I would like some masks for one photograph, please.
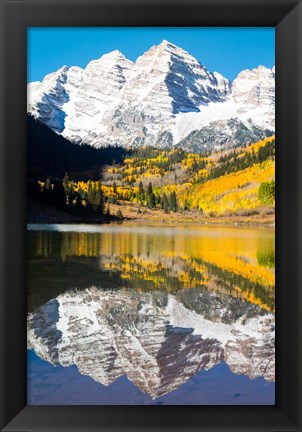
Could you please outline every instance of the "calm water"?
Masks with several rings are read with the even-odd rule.
[[[180,226],[176,227],[110,224],[101,226],[81,225],[28,225],[28,404],[257,404],[273,405],[275,396],[275,280],[274,275],[275,257],[274,230],[261,228],[229,228],[201,226]]]

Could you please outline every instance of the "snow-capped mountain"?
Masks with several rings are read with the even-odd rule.
[[[217,300],[217,294],[196,293],[196,311],[193,307],[191,292],[183,292],[180,296],[161,292],[138,292],[126,289],[114,290],[102,290],[95,287],[91,287],[83,290],[70,290],[49,301],[28,316],[28,348],[34,349],[37,355],[54,365],[70,366],[75,364],[81,374],[90,376],[96,381],[107,386],[113,382],[120,376],[124,375],[145,393],[155,398],[175,390],[202,369],[207,370],[224,360],[235,374],[245,374],[251,378],[262,377],[269,381],[274,381],[275,368],[274,327],[274,315],[244,300],[233,299],[242,302],[241,308],[244,313],[236,319],[230,319],[232,309],[232,297],[223,301]],[[205,317],[198,309],[209,302],[211,303],[213,313],[211,317]],[[190,308],[186,304],[187,295],[190,300]]]
[[[78,67],[63,67],[56,72],[46,76],[42,82],[35,82],[28,85],[28,111],[54,130],[74,142],[89,142],[95,137],[94,132],[100,126],[103,115],[112,106],[116,105],[119,100],[119,94],[124,85],[129,71],[132,66],[132,62],[128,60],[118,51],[114,51],[108,54],[103,55],[100,59],[91,61],[84,70]]]
[[[125,147],[145,145],[165,146],[181,144],[186,149],[188,136],[199,131],[207,135],[207,128],[220,132],[224,130],[226,122],[232,120],[234,127],[223,136],[219,132],[216,139],[194,146],[234,145],[263,138],[274,131],[275,83],[275,71],[260,65],[257,69],[242,71],[232,83],[217,72],[211,73],[195,58],[187,52],[165,40],[161,44],[152,47],[133,63],[125,58],[119,51],[114,51],[90,62],[85,69],[64,66],[56,72],[47,75],[42,82],[33,82],[28,85],[28,112],[56,131],[72,141],[80,143],[87,143],[97,147],[117,144]]]

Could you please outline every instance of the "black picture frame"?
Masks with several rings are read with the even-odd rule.
[[[143,430],[154,431],[301,431],[301,278],[301,96],[301,39],[302,9],[300,0],[155,0],[151,1],[119,0],[51,0],[1,0],[1,195],[1,381],[1,431],[139,431]],[[26,29],[30,26],[237,26],[276,26],[276,172],[277,176],[276,235],[277,242],[276,257],[276,303],[277,318],[276,333],[276,406],[185,406],[179,407],[147,406],[26,406]]]

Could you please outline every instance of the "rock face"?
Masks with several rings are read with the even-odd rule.
[[[95,130],[99,129],[102,124],[102,120],[104,115],[111,107],[116,105],[119,99],[120,92],[124,85],[127,77],[132,66],[132,62],[128,60],[118,51],[114,51],[105,55],[98,60],[91,61],[81,73],[81,78],[78,83],[75,79],[70,80],[70,91],[74,95],[65,106],[65,110],[67,115],[63,135],[72,141],[88,143],[95,139],[96,134]]]
[[[104,113],[119,100],[119,94],[125,83],[127,75],[133,63],[128,60],[118,51],[114,51],[108,54],[103,55],[100,59],[91,61],[84,70],[78,67],[69,68],[65,66],[54,73],[47,75],[41,83],[37,82],[28,84],[28,111],[57,132],[74,142],[89,142],[95,138],[94,130],[99,127]]]
[[[233,146],[265,137],[267,132],[274,133],[275,81],[275,71],[262,66],[250,71],[246,70],[240,73],[233,83],[217,72],[211,73],[187,52],[171,43],[164,40],[160,45],[152,47],[133,63],[128,60],[118,51],[114,51],[90,62],[85,69],[65,66],[58,71],[46,76],[42,82],[36,82],[28,84],[28,112],[56,131],[72,141],[80,143],[87,143],[97,147],[117,144],[125,147],[146,145],[163,146],[181,145],[185,148],[188,141],[199,132],[206,134],[206,128],[219,132],[224,129],[219,122],[233,120],[234,128],[229,133],[216,139],[215,145],[220,146],[226,143]],[[203,149],[205,145],[211,147],[211,141],[201,143],[197,140],[194,147]],[[244,128],[249,131],[245,134],[237,133]]]
[[[224,355],[225,360],[233,373],[247,375],[253,379],[259,376],[263,376],[267,381],[275,381],[275,340],[270,336],[274,330],[274,324],[268,317],[264,317],[259,322],[259,331],[262,332],[263,336],[261,340],[251,337],[246,337],[243,333],[237,332],[234,329],[232,332],[235,337],[227,342],[225,346]]]
[[[106,140],[113,131],[113,139],[117,143],[121,142],[127,145],[139,144],[166,145],[173,144],[167,138],[163,140],[163,135],[168,137],[176,115],[181,112],[200,112],[199,107],[212,102],[216,103],[225,101],[230,92],[231,86],[230,82],[221,76],[216,76],[210,73],[193,57],[189,53],[164,40],[160,45],[154,46],[142,56],[138,58],[131,71],[123,89],[120,102],[113,112],[108,113],[107,120],[108,126],[104,133],[99,135],[94,142],[95,145]]]
[[[178,143],[177,146],[184,148],[192,152],[198,152],[204,149],[205,151],[221,147],[228,148],[236,147],[248,143],[256,142],[272,135],[272,130],[268,128],[268,129],[257,126],[249,119],[244,122],[236,118],[232,118],[227,120],[219,120],[211,123],[198,130],[195,130]]]
[[[270,381],[274,381],[274,317],[260,308],[242,300],[241,310],[246,313],[238,318],[232,319],[232,302],[218,300],[211,316],[206,319],[200,311],[210,301],[212,308],[216,297],[199,294],[188,296],[184,291],[179,295],[173,295],[162,292],[142,293],[126,289],[116,290],[103,290],[92,287],[81,291],[69,290],[28,315],[28,347],[34,349],[37,355],[55,365],[71,366],[76,365],[80,373],[86,375],[107,386],[120,376],[125,375],[144,392],[155,398],[175,390],[202,369],[207,370],[224,360],[235,374],[245,374],[251,378],[262,377]]]
[[[69,95],[66,89],[66,85],[68,78],[68,74],[69,70],[67,66],[64,66],[56,72],[50,74],[45,77],[42,83],[38,82],[33,82],[28,85],[28,102],[27,111],[31,113],[34,117],[38,118],[52,129],[59,133],[63,132],[65,126],[64,125],[66,114],[63,108],[65,103],[69,101]]]
[[[246,106],[246,110],[250,106],[275,105],[275,68],[269,69],[263,66],[260,66],[256,69],[242,71],[234,81],[232,95],[235,102],[240,103]]]

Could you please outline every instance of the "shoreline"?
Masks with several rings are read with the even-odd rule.
[[[81,218],[34,201],[30,200],[28,203],[27,224],[89,224],[93,225],[100,224],[116,223],[121,224],[129,224],[133,223],[137,224],[172,225],[201,225],[242,226],[254,226],[275,228],[275,214],[272,212],[265,213],[254,212],[248,215],[239,215],[237,214],[225,216],[216,216],[202,215],[197,211],[189,211],[165,214],[162,210],[158,209],[151,210],[144,208],[142,213],[138,214],[137,207],[132,204],[126,205],[115,204],[110,206],[112,214],[103,218],[93,217],[87,217]],[[118,218],[115,215],[119,209],[122,213],[124,218]]]

